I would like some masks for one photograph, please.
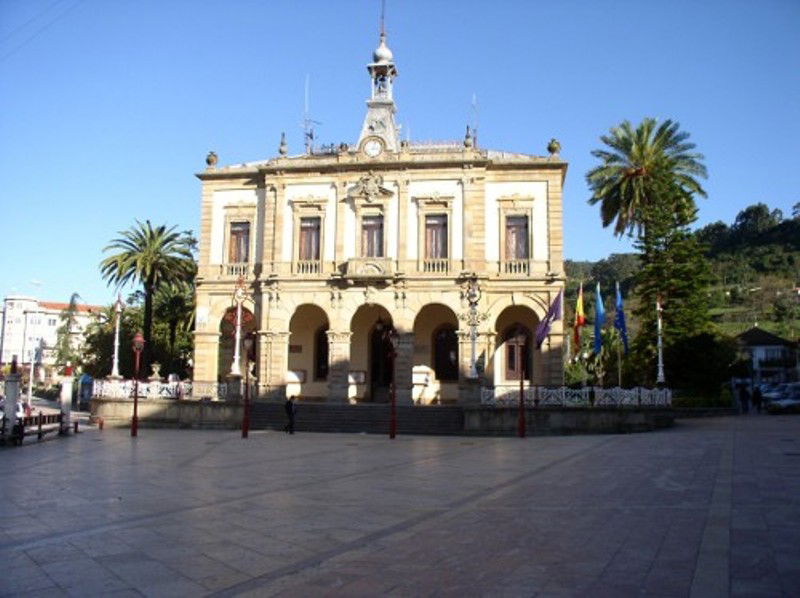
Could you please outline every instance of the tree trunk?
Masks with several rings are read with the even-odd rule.
[[[154,286],[152,281],[146,281],[144,285],[144,291],[145,295],[144,302],[144,313],[143,334],[146,342],[144,348],[142,357],[141,370],[140,374],[147,372],[151,363],[152,349],[152,340],[151,336],[152,328],[152,319]]]

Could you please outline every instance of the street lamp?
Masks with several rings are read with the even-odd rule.
[[[136,437],[138,433],[138,384],[140,364],[140,357],[145,344],[145,340],[141,332],[137,332],[134,337],[132,343],[132,348],[135,356],[134,373],[134,405],[133,416],[131,426],[131,436]]]
[[[468,321],[470,328],[471,352],[470,377],[474,379],[478,377],[476,362],[477,329],[481,319],[478,313],[477,309],[481,296],[481,292],[480,287],[476,278],[472,278],[469,282],[469,286],[466,295],[469,306]]]
[[[112,370],[110,378],[114,379],[120,379],[119,370],[119,345],[120,323],[123,306],[121,296],[118,295],[117,300],[114,305],[114,309],[116,316],[115,328],[114,347]]]
[[[244,341],[245,357],[245,379],[244,398],[242,428],[241,433],[243,438],[247,438],[249,433],[250,417],[249,390],[250,392],[249,383],[250,361],[255,361],[255,336],[253,332],[246,333]]]
[[[234,293],[234,301],[236,305],[235,337],[234,344],[234,352],[233,361],[231,367],[230,376],[241,377],[240,358],[241,331],[242,317],[242,304],[247,299],[247,295],[244,278],[240,276],[237,281]]]
[[[397,424],[396,415],[396,378],[395,365],[399,340],[399,336],[394,327],[385,325],[383,321],[379,319],[376,327],[379,331],[384,342],[388,341],[390,347],[389,356],[391,363],[391,371],[392,379],[390,397],[390,423],[389,438],[394,439],[396,435],[396,428]]]
[[[657,385],[662,386],[665,384],[664,364],[663,359],[662,328],[662,315],[663,309],[660,294],[656,299],[657,325],[657,354],[658,358],[657,367],[657,376],[656,381]]]

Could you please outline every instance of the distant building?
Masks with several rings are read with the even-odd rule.
[[[798,379],[798,365],[797,344],[754,326],[736,337],[740,345],[742,353],[749,362],[754,383],[792,381]]]
[[[366,114],[356,142],[315,148],[309,131],[305,153],[290,156],[283,138],[275,158],[219,167],[213,151],[207,158],[208,169],[198,174],[202,187],[194,372],[195,383],[214,385],[243,370],[234,359],[234,324],[237,318],[233,298],[238,279],[250,298],[243,304],[243,331],[256,337],[253,352],[259,400],[295,395],[304,400],[381,403],[388,400],[391,383],[395,380],[399,404],[476,402],[479,389],[516,389],[521,385],[563,385],[562,322],[556,321],[536,348],[535,331],[564,285],[562,220],[562,187],[567,171],[557,140],[539,142],[547,156],[482,149],[469,127],[461,140],[420,144],[401,138],[393,95],[397,69],[383,34],[370,62]]]
[[[4,367],[12,362],[15,358],[22,369],[28,371],[32,362],[36,364],[36,377],[40,382],[52,378],[55,361],[54,351],[57,340],[57,332],[62,323],[60,316],[63,311],[68,308],[68,303],[41,301],[28,296],[15,295],[6,297],[3,302],[0,336],[0,367]],[[76,326],[70,331],[73,347],[79,348],[84,340],[84,331],[93,318],[102,310],[101,306],[79,304],[76,319]]]

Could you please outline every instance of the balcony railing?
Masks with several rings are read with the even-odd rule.
[[[530,275],[530,260],[526,259],[515,259],[513,260],[506,260],[501,263],[501,271],[503,274],[514,275]]]
[[[241,276],[247,278],[251,276],[252,272],[252,264],[245,262],[240,263],[229,263],[220,265],[220,275],[226,277],[237,277]]]
[[[317,260],[300,260],[294,263],[294,270],[296,274],[303,275],[319,275],[322,271],[321,261]]]
[[[424,259],[421,264],[423,273],[447,274],[450,269],[450,260],[446,258],[433,258],[429,259]]]

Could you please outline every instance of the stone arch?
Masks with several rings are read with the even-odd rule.
[[[391,311],[382,305],[375,303],[367,303],[358,307],[353,314],[350,321],[351,342],[350,347],[350,363],[351,385],[349,395],[358,401],[383,402],[388,400],[388,386],[391,376],[388,370],[390,366],[388,362],[389,348],[379,337],[381,327],[394,327],[394,322]]]
[[[509,305],[499,312],[493,324],[493,329],[496,336],[495,348],[490,363],[490,369],[487,373],[496,386],[519,386],[519,377],[515,375],[511,360],[518,365],[525,363],[525,385],[535,385],[544,383],[544,364],[534,350],[534,337],[536,328],[540,320],[538,314],[529,305]]]
[[[451,307],[442,303],[428,303],[419,309],[413,323],[414,342],[413,357],[412,382],[413,386],[412,397],[415,403],[423,404],[457,402],[458,398],[458,380],[459,352],[457,332],[459,328],[459,319]],[[452,371],[449,370],[448,365],[452,365]]]
[[[219,341],[217,349],[217,372],[218,382],[223,382],[231,372],[235,350],[237,307],[229,306],[224,311],[219,321]],[[242,306],[241,315],[242,319],[241,323],[240,346],[240,368],[243,373],[246,366],[243,344],[246,334],[257,331],[257,321],[252,311],[246,307]]]
[[[302,303],[295,306],[289,321],[288,360],[286,379],[286,396],[295,396],[305,400],[323,400],[327,395],[327,338],[326,333],[330,325],[328,315],[322,307],[313,303]],[[321,351],[324,352],[326,368],[323,377],[318,364]],[[318,346],[321,338],[325,341],[324,346]]]

